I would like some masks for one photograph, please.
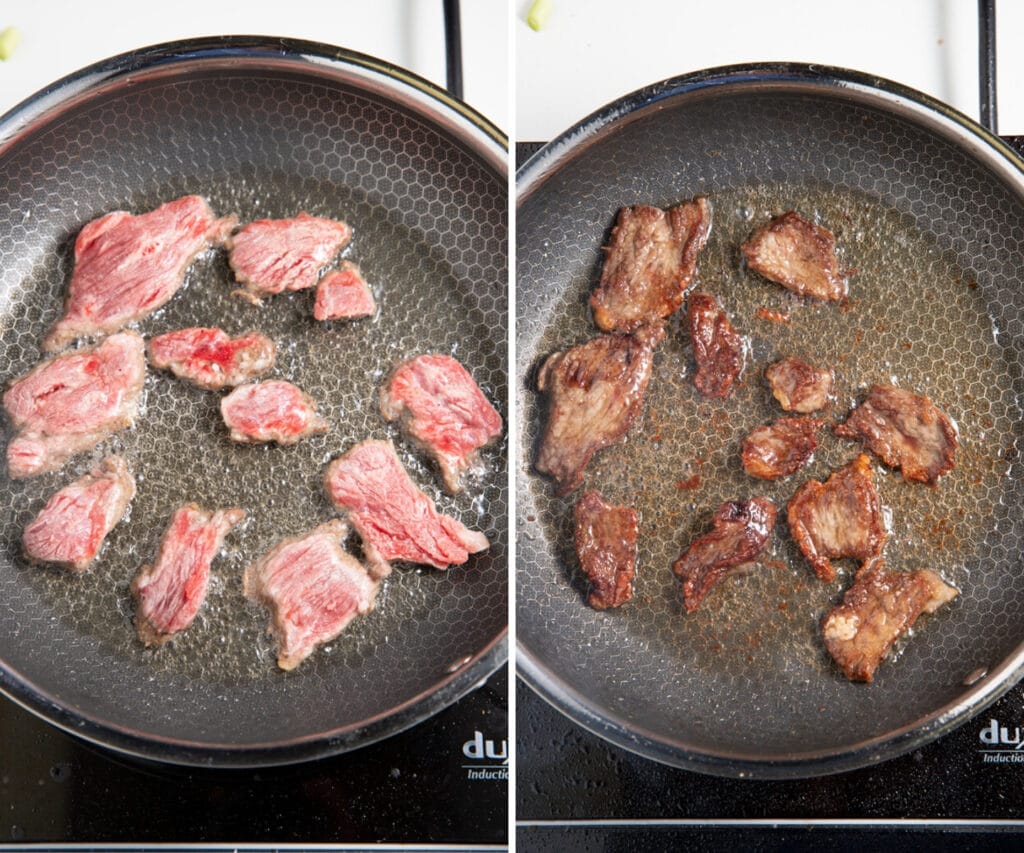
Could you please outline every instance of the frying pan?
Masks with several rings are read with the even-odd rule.
[[[189,325],[220,325],[232,333],[255,327],[277,340],[280,355],[272,376],[292,380],[315,398],[332,429],[295,447],[233,446],[218,421],[218,398],[151,371],[138,424],[50,476],[0,484],[4,509],[0,530],[0,688],[23,706],[79,736],[135,755],[186,764],[255,765],[297,761],[361,746],[411,725],[454,701],[490,674],[506,657],[508,487],[503,443],[484,452],[482,475],[457,499],[441,494],[434,471],[379,415],[377,388],[397,362],[425,351],[455,354],[506,415],[507,141],[487,121],[424,80],[367,56],[308,42],[235,37],[161,45],[93,66],[37,95],[0,120],[0,205],[0,359],[6,377],[15,377],[40,359],[39,341],[61,310],[75,235],[84,223],[113,209],[144,211],[189,192],[203,194],[220,216],[235,212],[241,221],[308,213],[345,219],[355,230],[347,255],[360,264],[380,303],[379,317],[364,322],[316,324],[309,291],[276,297],[258,309],[235,297],[224,252],[208,252],[192,266],[181,294],[138,327],[147,336]],[[266,612],[244,600],[239,583],[244,566],[283,537],[302,533],[334,515],[320,488],[326,461],[366,437],[393,438],[411,477],[447,512],[490,537],[491,549],[446,572],[404,566],[383,583],[375,609],[291,674],[277,672]],[[209,597],[195,624],[164,649],[146,650],[133,637],[129,583],[143,561],[151,560],[173,508],[192,500],[207,506],[241,506],[250,516],[214,564]],[[20,530],[53,492],[113,450],[127,456],[140,486],[128,520],[115,528],[95,569],[80,577],[27,565],[20,557]]]
[[[633,93],[589,117],[538,152],[517,176],[517,378],[524,401],[517,439],[517,632],[519,673],[536,691],[580,724],[625,748],[667,763],[713,774],[775,778],[833,773],[883,760],[936,738],[991,703],[1019,680],[1024,664],[1024,588],[1021,582],[1021,395],[1024,390],[1024,180],[1021,161],[1004,143],[947,106],[890,82],[839,69],[783,64],[735,66],[673,79]],[[778,482],[755,481],[743,474],[739,450],[743,435],[780,415],[760,374],[764,366],[786,354],[836,369],[838,399],[826,417],[840,421],[872,382],[894,382],[928,395],[958,421],[961,438],[957,467],[934,489],[911,485],[875,461],[880,494],[893,519],[885,557],[893,570],[935,569],[961,591],[958,601],[914,627],[869,685],[849,683],[831,663],[820,641],[818,622],[852,580],[851,560],[831,586],[815,580],[788,536],[782,510],[797,487],[811,476],[821,481],[860,450],[826,432],[812,466]],[[618,207],[642,203],[666,207],[703,193],[715,208],[711,237],[699,260],[695,288],[716,294],[750,344],[739,388],[728,401],[702,400],[692,387],[692,355],[684,322],[676,315],[658,352],[644,410],[624,442],[595,456],[581,488],[563,500],[531,467],[545,413],[534,383],[536,366],[546,355],[596,335],[586,300],[600,273],[601,251]],[[757,225],[792,207],[836,231],[841,262],[854,270],[845,308],[802,301],[743,268],[737,247]],[[771,496],[782,518],[757,568],[723,582],[694,615],[685,615],[671,563],[692,539],[710,528],[710,516],[721,501]],[[587,488],[599,488],[609,501],[634,505],[642,515],[635,598],[616,611],[597,612],[585,605],[585,588],[572,546],[572,503]]]

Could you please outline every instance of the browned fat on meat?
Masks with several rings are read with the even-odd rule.
[[[321,321],[335,319],[353,319],[372,316],[376,311],[376,303],[372,293],[359,268],[349,261],[343,261],[337,270],[326,273],[318,282],[314,306],[314,318]]]
[[[135,482],[124,459],[119,456],[109,456],[91,472],[55,493],[36,517],[26,527],[23,534],[23,544],[26,557],[35,562],[51,563],[77,571],[86,570],[96,558],[107,535],[123,517],[136,492]]]
[[[835,579],[836,573],[830,559],[849,557],[864,560],[879,554],[887,537],[885,523],[869,457],[861,453],[855,460],[831,475],[825,484],[811,479],[797,491],[787,505],[787,519],[791,534],[819,579],[829,582]]]
[[[735,381],[742,371],[744,362],[744,342],[742,337],[732,325],[714,296],[703,293],[693,293],[689,298],[689,322],[696,369],[693,380],[696,387],[705,397],[724,398],[730,395]]]
[[[788,211],[755,231],[740,248],[750,269],[800,295],[833,301],[845,298],[848,292],[847,272],[841,269],[835,253],[836,243],[835,236],[829,229],[804,220],[794,211]]]
[[[792,411],[803,414],[813,413],[823,409],[831,403],[834,380],[834,373],[828,369],[818,368],[796,358],[788,357],[768,366],[765,371],[765,376],[771,388],[774,397],[785,411]]]
[[[233,339],[220,328],[192,327],[174,331],[152,338],[148,344],[149,361],[153,367],[170,370],[176,376],[206,390],[217,390],[227,387],[232,387],[251,381],[272,368],[276,357],[276,346],[273,341],[258,332],[249,331]]]
[[[812,460],[818,445],[817,433],[824,424],[824,420],[805,418],[780,418],[773,423],[756,428],[743,440],[742,457],[744,469],[748,475],[763,479],[774,479],[791,474],[808,464]]]
[[[763,551],[774,527],[777,512],[774,503],[766,498],[759,497],[747,501],[722,503],[712,518],[713,527],[711,531],[693,541],[686,551],[672,564],[673,571],[683,582],[684,607],[688,613],[694,612],[714,586],[734,570],[755,560]]]
[[[584,494],[575,506],[575,547],[582,568],[592,586],[588,599],[590,606],[600,610],[617,607],[632,598],[637,555],[638,513],[630,507],[613,505],[606,502],[597,490],[591,490]]]
[[[643,326],[663,320],[678,309],[693,278],[698,256],[708,237],[711,225],[711,210],[707,199],[701,197],[666,210],[648,206],[625,207],[620,210],[607,247],[600,281],[590,300],[596,325],[604,331],[631,332]]]
[[[641,328],[632,335],[607,334],[548,357],[539,370],[536,386],[548,399],[548,416],[535,463],[536,470],[554,478],[559,496],[567,494],[580,484],[586,466],[595,452],[621,440],[639,414],[652,370],[654,348],[665,338],[664,328],[660,324]]]
[[[958,437],[956,427],[948,416],[927,397],[890,385],[872,385],[864,401],[852,411],[846,422],[833,428],[836,435],[860,441],[888,465],[900,469],[904,480],[935,485],[939,477],[954,468]]]
[[[280,379],[239,386],[222,400],[220,405],[222,417],[229,429],[231,440],[241,443],[276,442],[283,445],[293,444],[308,436],[327,432],[330,424],[316,412],[316,405],[312,398],[291,383]]]
[[[887,571],[881,557],[868,561],[858,573],[853,584],[845,593],[842,603],[832,608],[823,619],[821,629],[826,648],[847,677],[854,681],[871,682],[879,665],[896,640],[908,630],[922,613],[932,613],[957,596],[958,592],[932,571],[896,572]]]

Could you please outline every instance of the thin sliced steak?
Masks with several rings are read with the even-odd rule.
[[[14,381],[4,395],[3,404],[16,433],[6,449],[10,478],[21,479],[58,469],[71,457],[94,447],[112,433],[131,425],[136,417],[145,376],[144,342],[141,336],[132,331],[113,335],[96,345],[49,359]]]
[[[335,319],[352,319],[371,316],[376,312],[376,303],[370,289],[357,266],[349,261],[342,261],[338,270],[329,272],[322,277],[317,286],[314,308],[314,318],[321,321]]]
[[[880,663],[897,639],[913,625],[922,612],[931,614],[957,596],[958,592],[932,571],[892,572],[886,570],[881,557],[868,561],[858,573],[853,584],[844,595],[843,602],[832,608],[823,619],[821,628],[826,648],[847,677],[853,681],[871,682]]]
[[[490,543],[484,534],[470,530],[455,519],[438,513],[432,500],[415,486],[400,462],[390,441],[364,440],[330,463],[325,474],[325,487],[329,497],[340,512],[344,514],[362,538],[363,551],[372,575],[384,578],[391,570],[390,562],[395,560],[430,565],[440,569],[466,562],[470,554],[485,550]]]
[[[600,281],[590,300],[596,324],[604,331],[632,332],[642,326],[661,321],[679,309],[694,274],[698,255],[709,235],[711,224],[710,204],[702,197],[666,210],[648,206],[625,207],[620,210],[607,247]]]
[[[87,224],[78,235],[74,249],[74,266],[63,316],[44,339],[43,350],[53,352],[81,337],[109,334],[153,312],[168,302],[183,284],[186,270],[199,253],[226,240],[236,222],[235,217],[216,218],[203,198],[192,195],[167,203],[148,213],[133,215],[123,211],[110,213]]]
[[[147,646],[162,645],[191,624],[206,597],[211,564],[228,532],[245,518],[246,512],[237,508],[213,511],[204,510],[194,503],[178,508],[172,517],[162,539],[156,563],[143,566],[130,586],[137,603],[135,623],[139,638]]]
[[[135,482],[124,459],[119,456],[109,456],[91,472],[55,493],[36,517],[26,527],[23,534],[23,546],[27,558],[35,562],[53,563],[79,572],[87,569],[95,559],[107,535],[123,517],[136,492]]]
[[[600,610],[617,607],[632,598],[633,592],[632,582],[635,574],[638,531],[638,514],[633,508],[608,504],[596,490],[586,492],[575,506],[575,547],[582,569],[592,585],[588,599],[590,606]]]
[[[232,338],[219,328],[192,327],[170,332],[151,339],[148,344],[149,361],[154,368],[171,370],[176,376],[207,390],[217,390],[251,381],[272,368],[276,357],[276,346],[273,341],[258,332],[250,331],[236,338]]]
[[[833,301],[845,298],[848,292],[847,272],[841,269],[835,253],[836,242],[834,234],[828,229],[804,220],[794,211],[789,211],[756,230],[741,248],[750,269],[800,295]]]
[[[383,416],[389,421],[399,420],[405,433],[437,461],[447,490],[455,494],[463,489],[462,474],[478,460],[479,450],[501,435],[503,420],[486,398],[472,377],[459,362],[450,356],[432,354],[414,357],[398,366],[381,390],[380,405]]]
[[[782,417],[771,424],[758,427],[744,439],[742,450],[743,467],[748,475],[764,479],[774,479],[792,474],[812,461],[818,445],[817,433],[824,424],[824,420],[807,418],[790,418]]]
[[[817,368],[791,356],[777,362],[766,368],[765,375],[774,396],[784,410],[807,414],[822,410],[831,402],[834,377],[832,370]]]
[[[230,439],[242,443],[260,443],[274,441],[283,445],[293,444],[310,435],[326,433],[330,424],[316,413],[316,405],[311,397],[289,382],[277,379],[238,387],[222,399],[220,406],[223,419],[230,430]]]
[[[547,424],[541,441],[535,465],[537,470],[554,478],[559,496],[566,494],[581,484],[584,469],[595,452],[621,440],[639,414],[652,369],[654,348],[664,339],[665,333],[661,325],[645,326],[632,335],[602,335],[585,343],[547,357],[538,374],[537,388],[549,397]]]
[[[307,534],[285,539],[245,570],[243,582],[246,596],[263,603],[271,611],[272,629],[278,641],[278,666],[283,670],[293,670],[320,645],[336,638],[354,618],[372,609],[378,586],[359,562],[342,548],[340,542],[347,534],[347,525],[338,519],[319,526]]]
[[[734,383],[742,371],[744,363],[744,342],[742,337],[731,324],[726,314],[714,296],[703,293],[693,293],[689,298],[689,322],[696,366],[696,371],[693,378],[694,384],[703,395],[714,398],[724,398],[730,395]]]

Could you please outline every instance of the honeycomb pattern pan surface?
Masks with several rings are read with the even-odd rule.
[[[5,116],[0,145],[0,359],[6,379],[17,376],[39,361],[42,336],[60,313],[75,236],[84,223],[115,209],[141,212],[187,193],[203,194],[218,215],[236,214],[240,221],[307,213],[347,220],[355,234],[344,254],[360,265],[380,306],[373,319],[325,324],[312,320],[312,291],[274,296],[258,308],[237,297],[224,251],[209,251],[190,268],[184,289],[160,311],[136,325],[146,337],[189,325],[220,325],[232,335],[255,327],[278,342],[278,361],[270,376],[294,381],[316,400],[331,429],[291,447],[234,445],[220,420],[218,393],[200,391],[165,373],[149,370],[138,424],[54,473],[26,481],[0,483],[0,603],[2,687],[18,701],[74,732],[129,752],[185,763],[254,764],[296,760],[358,746],[413,724],[461,696],[499,665],[506,653],[508,488],[504,438],[483,453],[482,472],[459,497],[444,495],[433,467],[378,413],[378,387],[398,362],[423,352],[442,352],[458,357],[507,419],[507,175],[505,142],[497,130],[428,84],[371,59],[315,45],[239,38],[158,47],[84,73]],[[392,438],[413,480],[447,513],[489,536],[492,547],[446,572],[401,564],[383,583],[374,609],[291,673],[277,671],[267,612],[242,597],[241,570],[279,540],[305,531],[335,515],[321,488],[327,461],[368,437]],[[172,509],[190,500],[211,507],[241,506],[250,514],[214,563],[209,598],[193,625],[166,647],[147,651],[135,640],[129,583],[143,562],[151,560]],[[94,570],[80,576],[30,565],[20,555],[21,529],[51,494],[113,450],[126,456],[139,483],[129,519],[114,529]]]
[[[777,777],[832,772],[881,760],[938,735],[997,697],[1019,677],[1024,629],[1021,397],[1024,387],[1024,187],[1018,161],[949,111],[865,78],[759,65],[654,86],[592,117],[543,150],[520,174],[517,220],[517,382],[524,401],[517,441],[517,631],[520,671],[545,697],[588,727],[621,745],[667,762],[713,773]],[[961,591],[955,603],[920,622],[868,685],[848,683],[830,660],[819,637],[819,621],[850,583],[855,566],[844,559],[836,583],[816,581],[786,531],[784,504],[810,476],[821,481],[860,450],[825,431],[812,466],[776,482],[753,480],[742,471],[739,444],[750,430],[781,415],[762,376],[763,366],[788,354],[835,368],[837,401],[824,416],[837,423],[872,382],[891,382],[928,395],[958,422],[960,434],[958,465],[933,488],[908,483],[875,460],[876,480],[893,529],[884,553],[891,569],[932,568]],[[666,207],[702,193],[713,205],[712,235],[700,257],[694,287],[717,295],[749,345],[744,373],[729,400],[702,399],[692,385],[692,351],[684,320],[675,316],[658,351],[644,408],[626,441],[595,456],[579,490],[562,499],[531,467],[545,412],[535,388],[535,369],[546,355],[596,335],[586,300],[599,275],[602,249],[619,207],[643,203]],[[836,232],[842,265],[854,270],[845,306],[804,301],[742,267],[738,246],[756,226],[792,207]],[[757,567],[720,584],[696,613],[687,616],[671,563],[693,538],[710,528],[710,516],[722,501],[770,496],[780,509],[780,521]],[[642,523],[635,599],[615,611],[598,612],[585,605],[586,588],[572,546],[572,506],[579,494],[596,486],[609,500],[637,507]]]

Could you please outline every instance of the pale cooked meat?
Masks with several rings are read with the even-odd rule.
[[[645,327],[630,335],[607,334],[548,357],[539,370],[536,387],[548,396],[548,418],[535,463],[536,470],[554,478],[559,496],[567,494],[580,484],[584,469],[595,452],[621,440],[639,414],[652,369],[654,348],[664,339],[665,332],[661,325]]]
[[[24,530],[23,543],[25,554],[31,561],[52,563],[78,571],[86,570],[95,559],[107,535],[122,518],[136,491],[135,482],[124,459],[119,456],[109,456],[91,472],[58,491]]]
[[[372,609],[378,586],[359,561],[345,551],[340,544],[347,534],[347,525],[338,519],[321,525],[306,534],[284,539],[246,569],[243,578],[245,596],[262,603],[271,611],[272,629],[278,644],[277,665],[283,670],[293,670],[319,646],[337,637],[354,618]]]
[[[631,332],[642,326],[660,321],[675,312],[680,306],[694,274],[698,255],[710,232],[711,218],[710,206],[705,198],[701,197],[666,210],[648,206],[625,207],[620,210],[607,247],[600,281],[590,300],[596,324],[604,331]]]
[[[317,414],[314,400],[294,385],[282,380],[270,380],[237,387],[221,400],[220,407],[223,419],[230,431],[231,440],[241,443],[260,443],[273,441],[283,445],[293,444],[310,435],[324,433],[329,430],[329,423]]]
[[[363,552],[374,577],[384,577],[391,572],[391,561],[397,560],[430,565],[440,569],[465,563],[471,554],[487,549],[490,543],[483,533],[470,530],[454,518],[438,513],[432,500],[415,486],[397,456],[391,441],[369,440],[360,442],[329,464],[325,477],[325,490],[336,508],[345,515],[362,539]]]
[[[159,369],[169,369],[178,377],[207,390],[217,390],[251,381],[272,368],[276,357],[276,347],[273,341],[258,332],[249,331],[233,339],[220,328],[191,327],[174,331],[152,338],[148,344],[149,364]]]
[[[831,370],[815,367],[794,357],[787,357],[769,366],[765,369],[765,376],[772,390],[773,395],[784,410],[806,414],[819,411],[828,406],[832,398],[834,375]]]
[[[141,336],[133,332],[124,332],[110,336],[97,345],[54,357],[40,364],[12,383],[3,398],[3,404],[16,433],[7,447],[8,474],[14,479],[30,477],[60,468],[71,457],[97,445],[113,432],[130,426],[136,417],[145,376],[144,342]]]
[[[638,517],[636,510],[630,507],[613,505],[606,502],[597,490],[585,492],[575,506],[575,547],[582,569],[592,585],[588,598],[590,606],[600,610],[619,606],[632,598],[637,553]]]
[[[689,547],[673,564],[673,571],[683,582],[684,607],[688,613],[694,612],[715,585],[734,570],[755,560],[764,550],[775,523],[777,510],[773,502],[766,498],[758,497],[747,501],[723,503],[714,514],[712,530],[693,541]]]
[[[818,577],[827,582],[834,580],[836,573],[830,559],[848,557],[864,560],[880,554],[887,535],[879,497],[874,481],[874,474],[868,455],[860,454],[855,460],[832,474],[825,484],[811,479],[797,491],[787,505],[787,519],[791,534]]]
[[[812,460],[818,444],[817,433],[825,422],[819,419],[782,417],[771,424],[758,427],[744,439],[742,450],[743,467],[748,475],[764,479],[774,479],[794,473]]]
[[[698,390],[707,397],[718,398],[728,397],[735,381],[742,371],[744,363],[744,344],[742,336],[736,331],[714,296],[703,293],[693,293],[689,298],[689,323],[696,367],[693,381]]]
[[[821,626],[824,642],[830,654],[848,678],[854,681],[871,682],[880,663],[897,639],[911,627],[922,612],[931,614],[957,596],[958,592],[932,571],[896,572],[886,571],[883,558],[875,558],[864,565],[845,594],[842,603],[832,608],[823,619]]]
[[[835,236],[829,229],[802,219],[795,211],[788,211],[755,231],[741,248],[750,269],[800,295],[833,301],[845,298],[848,292],[846,273],[840,266],[835,253]]]
[[[446,489],[453,494],[462,491],[462,475],[477,462],[480,449],[494,441],[502,432],[502,419],[466,369],[454,357],[438,354],[426,354],[409,359],[397,367],[381,390],[380,405],[383,416],[390,421],[400,421],[404,432],[437,461]]]
[[[890,385],[872,385],[864,401],[852,411],[846,422],[833,427],[836,435],[860,441],[888,465],[901,470],[904,479],[934,485],[939,477],[954,468],[958,440],[957,431],[951,419],[927,397]]]
[[[81,337],[108,334],[155,311],[171,299],[183,283],[186,269],[201,251],[225,241],[236,222],[235,217],[216,218],[203,198],[192,195],[165,204],[148,213],[133,215],[123,211],[110,213],[85,225],[76,239],[74,250],[74,266],[63,316],[52,329],[43,343],[43,350],[54,351]]]
[[[212,511],[206,510],[193,503],[179,508],[174,514],[163,536],[155,563],[142,566],[130,587],[136,602],[135,626],[140,640],[147,646],[162,645],[191,624],[207,595],[211,564],[228,532],[245,518],[246,512],[237,508]]]
[[[352,319],[371,316],[376,312],[376,303],[370,289],[357,266],[349,261],[343,261],[338,270],[329,272],[322,277],[317,286],[314,308],[314,318],[321,321],[335,319]]]

